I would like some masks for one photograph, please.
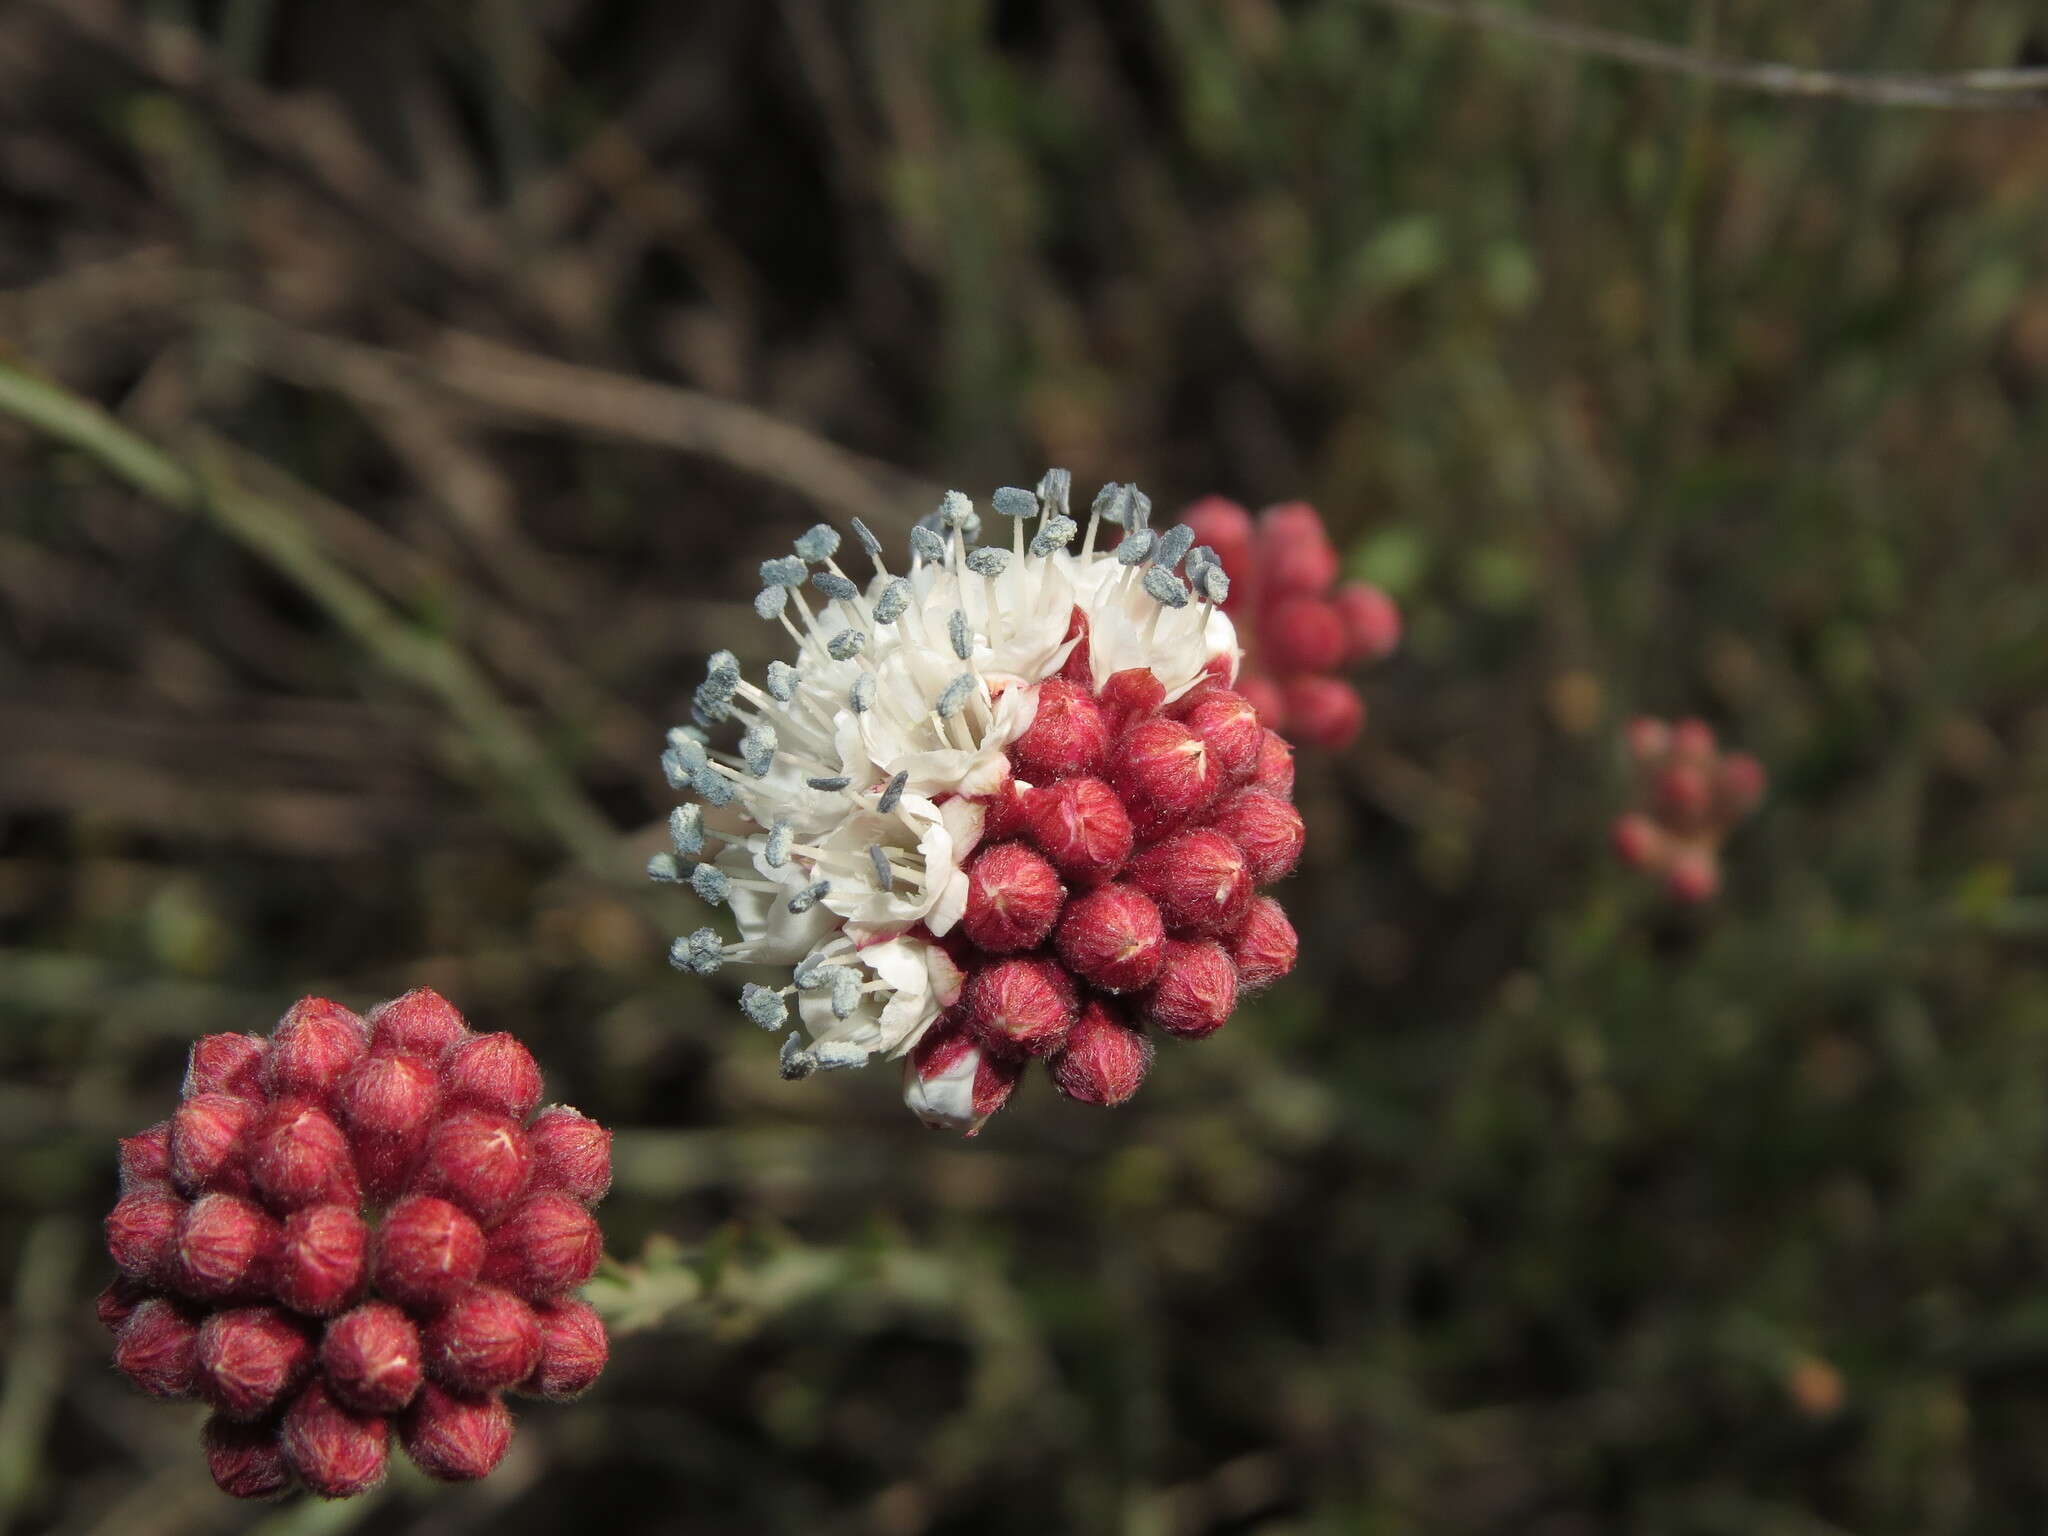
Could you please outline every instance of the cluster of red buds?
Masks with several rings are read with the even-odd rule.
[[[1258,890],[1292,872],[1304,846],[1304,824],[1293,804],[1293,753],[1242,693],[1222,684],[1223,665],[1170,705],[1161,681],[1145,667],[1122,670],[1096,684],[1083,644],[1060,674],[1041,683],[1035,719],[1009,749],[1010,784],[985,800],[984,838],[969,864],[965,914],[943,943],[965,978],[957,999],[912,1050],[905,1079],[910,1105],[931,1121],[972,1131],[1005,1102],[1031,1060],[1043,1059],[1058,1090],[1077,1101],[1108,1107],[1132,1097],[1148,1070],[1153,1048],[1146,1026],[1177,1039],[1202,1039],[1224,1026],[1242,995],[1276,981],[1296,963],[1297,935],[1278,903]]]
[[[298,1483],[330,1499],[364,1492],[384,1476],[392,1430],[420,1469],[445,1481],[481,1478],[498,1464],[513,1432],[506,1391],[569,1400],[592,1385],[608,1359],[608,1337],[599,1316],[573,1294],[594,1272],[603,1243],[590,1209],[610,1186],[610,1132],[567,1106],[537,1110],[544,1086],[533,1056],[509,1033],[475,1034],[438,994],[418,989],[362,1017],[328,1000],[309,997],[292,1006],[269,1037],[223,1032],[196,1041],[176,1113],[120,1144],[121,1197],[106,1220],[107,1247],[121,1274],[99,1298],[98,1315],[115,1336],[114,1362],[139,1387],[158,1398],[206,1400],[214,1410],[201,1437],[212,1475],[226,1493],[251,1499],[279,1495]]]
[[[1697,718],[1672,722],[1642,716],[1626,728],[1626,745],[1637,775],[1638,808],[1620,816],[1611,828],[1614,849],[1625,864],[1658,879],[1672,899],[1694,905],[1712,899],[1721,888],[1719,849],[1733,828],[1757,808],[1766,793],[1767,775],[1759,760],[1746,753],[1721,751],[1711,726]]]
[[[1318,513],[1305,502],[1269,506],[1254,519],[1242,506],[1217,496],[1190,505],[1182,517],[1198,543],[1213,547],[1231,578],[1225,610],[1236,623],[1245,658],[1235,687],[1250,700],[1264,722],[1291,740],[1333,751],[1350,743],[1363,727],[1366,707],[1356,688],[1339,674],[1361,663],[1385,658],[1398,646],[1402,620],[1394,601],[1376,587],[1360,582],[1337,583],[1341,563]]]

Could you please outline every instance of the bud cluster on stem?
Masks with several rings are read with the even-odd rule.
[[[538,1110],[543,1079],[530,1053],[510,1034],[475,1034],[445,999],[421,989],[362,1017],[324,998],[296,1003],[270,1035],[211,1034],[193,1045],[181,1103],[170,1119],[121,1141],[121,1196],[105,1222],[108,1251],[120,1273],[97,1304],[119,1368],[150,1395],[211,1405],[201,1444],[217,1485],[234,1497],[270,1498],[299,1485],[331,1499],[362,1492],[383,1478],[393,1434],[430,1476],[458,1480],[485,1476],[504,1454],[511,1432],[508,1391],[567,1401],[592,1386],[609,1356],[602,1320],[574,1295],[601,1258],[602,1238],[590,1208],[610,1187],[610,1132],[566,1105]]]
[[[1670,722],[1654,717],[1638,717],[1629,723],[1622,734],[1636,781],[1636,807],[1616,818],[1609,833],[1612,846],[1622,863],[1658,881],[1668,896],[1682,904],[1697,905],[1711,900],[1722,887],[1720,851],[1733,829],[1757,810],[1767,791],[1767,775],[1760,761],[1750,754],[1723,750],[1708,722],[1694,718]]]

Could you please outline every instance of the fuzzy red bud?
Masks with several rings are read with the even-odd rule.
[[[512,1429],[511,1415],[499,1396],[470,1398],[452,1394],[430,1381],[400,1422],[400,1438],[409,1456],[426,1475],[442,1481],[472,1481],[485,1476],[500,1463],[509,1445]]]
[[[1274,505],[1261,513],[1257,523],[1258,550],[1262,595],[1274,599],[1296,594],[1320,594],[1326,591],[1338,576],[1339,560],[1318,513],[1307,503],[1293,502]]]
[[[468,1037],[450,1052],[442,1072],[444,1098],[448,1103],[473,1105],[522,1121],[539,1103],[543,1090],[542,1074],[530,1051],[511,1033],[500,1032]]]
[[[1008,955],[1033,948],[1044,941],[1058,917],[1066,894],[1056,871],[1041,855],[1018,843],[999,843],[978,851],[968,868],[969,886],[962,926],[967,937],[985,952]]]
[[[1055,939],[1056,949],[1069,968],[1090,984],[1111,992],[1133,991],[1149,985],[1156,977],[1164,956],[1165,928],[1159,909],[1150,897],[1129,885],[1118,883],[1102,887],[1070,902],[1062,915]]]
[[[1241,850],[1256,885],[1269,885],[1292,873],[1305,847],[1306,829],[1302,817],[1291,803],[1263,790],[1247,789],[1225,799],[1215,811],[1209,824]]]
[[[1256,707],[1242,694],[1229,688],[1200,689],[1179,717],[1210,749],[1227,781],[1239,784],[1250,780],[1257,768],[1264,732]]]
[[[120,1188],[124,1195],[151,1189],[169,1191],[171,1175],[170,1152],[171,1122],[166,1119],[134,1135],[120,1139],[118,1157]]]
[[[1039,684],[1036,709],[1032,723],[1010,747],[1009,757],[1019,775],[1035,784],[1098,772],[1110,745],[1113,732],[1101,706],[1084,688],[1064,678],[1054,677]]]
[[[490,1233],[481,1278],[531,1300],[545,1299],[575,1289],[587,1281],[602,1257],[602,1235],[593,1217],[580,1203],[564,1194],[543,1192],[526,1199]]]
[[[1649,715],[1630,719],[1624,730],[1624,738],[1629,755],[1641,766],[1651,766],[1660,761],[1671,751],[1672,733],[1670,725],[1664,720]]]
[[[1673,899],[1688,904],[1704,903],[1718,894],[1721,882],[1717,860],[1710,849],[1690,848],[1677,853],[1671,860],[1664,873],[1666,889]]]
[[[1229,954],[1236,969],[1240,991],[1249,992],[1272,984],[1292,971],[1298,957],[1298,935],[1280,904],[1271,897],[1255,897],[1243,921],[1228,942]]]
[[[293,1098],[276,1101],[253,1126],[248,1136],[248,1163],[251,1180],[258,1194],[275,1208],[287,1211],[314,1204],[357,1204],[360,1195],[351,1146],[338,1124],[313,1100]]]
[[[1091,1000],[1081,1011],[1062,1050],[1049,1059],[1048,1068],[1056,1087],[1070,1098],[1093,1105],[1112,1106],[1124,1103],[1136,1092],[1148,1070],[1153,1052],[1152,1042],[1103,1001]]]
[[[1128,882],[1150,897],[1158,907],[1169,934],[1215,936],[1231,931],[1241,921],[1253,893],[1252,871],[1243,852],[1231,838],[1209,826],[1180,834],[1146,850],[1133,861]]]
[[[1716,770],[1714,789],[1717,808],[1721,815],[1731,821],[1747,815],[1761,803],[1767,789],[1767,774],[1760,761],[1748,753],[1731,753],[1721,759]]]
[[[150,1286],[123,1275],[118,1277],[102,1290],[95,1302],[95,1315],[108,1332],[117,1334],[139,1304],[154,1294]]]
[[[435,1307],[446,1303],[476,1279],[484,1260],[485,1242],[481,1229],[469,1214],[445,1199],[416,1194],[395,1205],[378,1228],[372,1272],[379,1291],[407,1306]]]
[[[1078,777],[1030,793],[1026,815],[1030,836],[1060,875],[1081,884],[1094,884],[1114,877],[1128,861],[1135,841],[1135,830],[1121,799],[1109,785],[1098,778]]]
[[[315,1359],[314,1345],[304,1328],[276,1307],[258,1306],[219,1311],[209,1315],[199,1327],[195,1356],[198,1392],[229,1418],[246,1421],[264,1417],[311,1374]]]
[[[1062,968],[1042,959],[1019,957],[996,961],[975,971],[968,979],[962,997],[968,1025],[982,1045],[994,1053],[1014,1058],[1046,1055],[1059,1048],[1076,1015],[1077,1001],[1071,980]]]
[[[263,1098],[264,1060],[269,1043],[262,1037],[251,1034],[222,1033],[200,1037],[190,1050],[181,1096],[188,1099],[209,1094],[223,1094],[250,1099]]]
[[[1264,734],[1255,772],[1250,786],[1291,801],[1295,785],[1295,771],[1293,750],[1290,744],[1273,730],[1267,729]]]
[[[586,1205],[594,1204],[607,1193],[611,1180],[611,1131],[571,1107],[557,1104],[542,1111],[526,1131],[534,1164],[529,1186],[534,1190],[557,1190]]]
[[[429,1370],[438,1382],[457,1393],[478,1395],[511,1387],[525,1380],[539,1366],[541,1347],[540,1327],[531,1307],[518,1296],[492,1285],[474,1285],[457,1297],[427,1325],[422,1339]],[[586,1218],[580,1207],[571,1207]]]
[[[432,1127],[409,1188],[416,1193],[441,1196],[457,1204],[488,1225],[505,1212],[524,1190],[531,1170],[531,1158],[522,1126],[508,1116],[477,1108],[451,1112]]]
[[[594,1385],[608,1361],[609,1341],[604,1324],[593,1308],[579,1300],[569,1298],[540,1304],[535,1309],[541,1337],[541,1361],[519,1390],[558,1402],[573,1400]]]
[[[305,1387],[283,1416],[279,1439],[285,1458],[312,1492],[328,1498],[344,1498],[365,1492],[383,1479],[388,1461],[388,1423],[382,1415],[361,1413],[343,1404],[325,1381],[317,1378]]]
[[[1707,773],[1699,764],[1688,761],[1673,761],[1657,772],[1653,784],[1653,797],[1660,815],[1674,829],[1682,832],[1698,830],[1705,825],[1712,811],[1713,791]]]
[[[324,1100],[362,1057],[367,1047],[368,1031],[364,1021],[352,1011],[327,999],[307,996],[291,1006],[274,1030],[266,1069],[269,1088],[275,1097],[300,1096]]]
[[[384,1301],[370,1301],[354,1308],[328,1325],[320,1350],[320,1361],[332,1390],[343,1403],[365,1413],[399,1412],[412,1402],[424,1379],[425,1359],[421,1337],[412,1319],[400,1308]]]
[[[1289,679],[1283,687],[1289,731],[1306,743],[1327,750],[1340,750],[1356,738],[1365,721],[1365,702],[1352,686],[1334,677],[1306,676]]]
[[[1117,742],[1109,780],[1122,797],[1140,836],[1151,836],[1188,820],[1212,803],[1222,786],[1221,768],[1205,743],[1182,722],[1155,717],[1134,723]]]
[[[186,1208],[184,1203],[166,1190],[147,1189],[122,1197],[105,1219],[104,1230],[109,1253],[122,1273],[136,1281],[148,1284],[162,1284],[172,1273],[179,1227]]]
[[[379,1006],[369,1015],[369,1048],[373,1054],[417,1056],[436,1063],[450,1049],[465,1037],[469,1031],[462,1015],[448,1001],[430,988],[417,988]]]
[[[1638,870],[1649,869],[1662,862],[1666,849],[1666,834],[1648,817],[1639,813],[1628,813],[1618,817],[1611,829],[1610,840],[1616,854],[1625,865]]]
[[[402,1055],[373,1055],[358,1065],[340,1084],[335,1102],[352,1135],[364,1196],[373,1202],[389,1201],[403,1189],[407,1175],[425,1142],[439,1104],[441,1086],[433,1066],[417,1057]]]
[[[293,1483],[294,1475],[280,1445],[275,1425],[238,1423],[217,1413],[203,1425],[201,1441],[210,1474],[222,1492],[240,1499],[272,1499],[284,1493]]]
[[[292,1310],[314,1317],[329,1317],[349,1306],[362,1290],[368,1269],[369,1225],[348,1205],[314,1205],[293,1211],[284,1222],[281,1246],[275,1268],[274,1287],[277,1299]]]
[[[1301,595],[1283,599],[1265,613],[1259,629],[1264,654],[1277,672],[1328,672],[1342,663],[1350,640],[1343,620],[1335,606],[1317,597]]]
[[[1717,747],[1717,737],[1711,725],[1695,716],[1679,720],[1671,728],[1669,750],[1674,757],[1694,761],[1703,761],[1712,757]]]
[[[191,1397],[196,1389],[195,1359],[198,1328],[192,1317],[166,1297],[149,1297],[136,1305],[122,1326],[116,1340],[114,1363],[138,1388],[155,1397],[174,1400]]]
[[[172,1116],[170,1140],[171,1171],[175,1185],[188,1196],[211,1190],[244,1193],[249,1187],[244,1157],[246,1135],[260,1108],[249,1099],[210,1091],[187,1099]]]
[[[1221,945],[1211,940],[1169,940],[1159,977],[1142,999],[1145,1020],[1180,1038],[1200,1039],[1222,1027],[1236,1006],[1239,985],[1235,965]]]
[[[1146,668],[1130,668],[1115,673],[1103,684],[1098,701],[1113,728],[1121,728],[1138,719],[1155,714],[1165,704],[1166,688],[1156,675]]]
[[[274,1284],[275,1267],[282,1248],[282,1230],[278,1222],[253,1201],[235,1194],[215,1193],[203,1196],[186,1209],[178,1230],[170,1283],[184,1295],[214,1302],[255,1299]]]
[[[1376,587],[1362,583],[1347,583],[1335,592],[1332,601],[1344,625],[1347,641],[1346,662],[1383,660],[1398,648],[1402,630],[1402,620],[1398,607],[1388,595]]]

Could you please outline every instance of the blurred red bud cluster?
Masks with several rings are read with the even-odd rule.
[[[1640,716],[1626,728],[1626,746],[1637,777],[1637,807],[1616,819],[1610,835],[1617,854],[1628,866],[1658,879],[1673,899],[1693,905],[1713,899],[1721,885],[1720,848],[1732,829],[1754,812],[1766,794],[1767,776],[1761,763],[1748,753],[1722,751],[1710,725],[1692,717],[1675,722]]]

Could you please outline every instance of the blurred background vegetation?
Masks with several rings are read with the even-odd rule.
[[[0,55],[0,1528],[112,1536],[347,1531],[1672,1533],[2011,1532],[2048,1526],[2048,220],[2048,119],[1731,90],[1357,0],[793,0],[675,5],[658,0],[5,0]],[[1299,974],[1109,1115],[1029,1090],[973,1145],[923,1133],[882,1070],[787,1085],[727,994],[662,964],[698,912],[637,879],[667,803],[654,758],[712,647],[763,661],[775,638],[747,612],[754,564],[820,518],[904,529],[939,487],[1029,483],[1045,463],[1142,483],[1165,508],[1205,493],[1319,504],[1352,563],[1406,605],[1411,641],[1370,683],[1371,725],[1356,751],[1303,764],[1308,863],[1283,894],[1305,935]],[[559,1096],[621,1128],[608,1303],[635,1325],[591,1400],[529,1410],[505,1468],[457,1493],[398,1477],[376,1504],[237,1507],[212,1491],[186,1414],[133,1395],[91,1319],[116,1136],[164,1115],[192,1034],[264,1027],[303,991],[364,1005],[422,982],[535,1044]],[[1554,0],[1546,14],[1718,54],[1861,72],[2028,65],[2045,42],[2024,0]],[[1773,768],[1773,801],[1735,837],[1717,909],[1677,916],[1607,862],[1602,831],[1625,791],[1615,728],[1633,712],[1702,713]]]

